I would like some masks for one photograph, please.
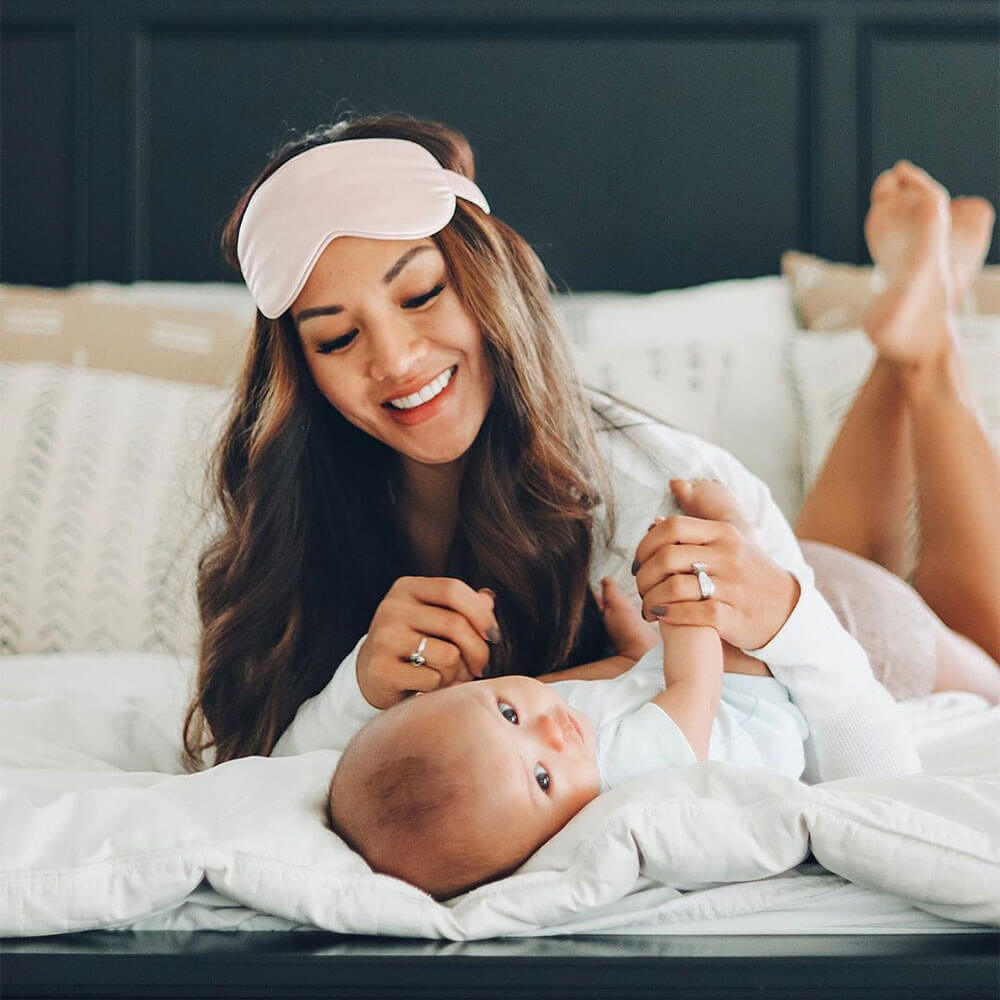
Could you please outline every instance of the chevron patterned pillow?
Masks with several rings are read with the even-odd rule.
[[[0,649],[4,654],[108,650],[193,653],[198,636],[193,577],[198,551],[213,529],[204,487],[207,457],[221,430],[230,397],[227,390],[124,373],[25,361],[0,365],[0,557]]]

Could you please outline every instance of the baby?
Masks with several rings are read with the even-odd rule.
[[[443,900],[514,870],[599,793],[653,771],[708,759],[769,766],[797,778],[803,773],[806,724],[782,685],[759,663],[759,675],[723,672],[722,642],[714,628],[698,626],[673,626],[659,622],[660,643],[642,654],[627,672],[613,679],[543,682],[532,677],[513,675],[476,680],[405,699],[366,724],[347,745],[331,781],[328,802],[330,826],[378,872],[401,878]],[[650,630],[622,593],[612,588],[605,592],[603,607],[610,634]],[[722,483],[700,480],[682,487],[699,491],[699,499],[745,530],[736,501]]]

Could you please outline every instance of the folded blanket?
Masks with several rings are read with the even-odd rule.
[[[709,762],[658,772],[597,798],[511,876],[441,904],[401,881],[375,874],[322,823],[323,798],[338,753],[326,750],[288,758],[245,758],[193,776],[179,773],[179,729],[192,664],[169,656],[65,655],[54,657],[6,657],[0,691],[0,934],[38,934],[125,925],[181,903],[204,881],[229,899],[287,920],[342,932],[462,939],[536,933],[614,904],[653,884],[703,905],[691,913],[722,916],[769,905],[763,880],[797,866],[811,852],[824,867],[855,882],[904,897],[917,906],[953,920],[1000,924],[1000,714],[972,695],[932,695],[907,715],[921,748],[925,774],[903,777],[844,779],[811,787],[764,769]]]

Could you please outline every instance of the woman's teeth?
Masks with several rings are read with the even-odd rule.
[[[417,392],[388,402],[393,408],[405,410],[414,408],[427,402],[435,397],[448,385],[458,366],[452,366]]]

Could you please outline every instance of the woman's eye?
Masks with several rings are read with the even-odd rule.
[[[328,354],[338,350],[350,344],[357,335],[358,330],[354,330],[342,336],[319,344],[316,349],[317,353],[324,354]]]
[[[445,287],[445,283],[440,283],[428,292],[421,296],[409,300],[404,304],[404,308],[413,309],[421,306],[441,293]]]
[[[544,767],[540,764],[536,764],[534,770],[534,776],[541,789],[547,792],[551,785],[551,780],[550,776]]]
[[[518,725],[518,718],[516,710],[507,703],[501,701],[498,704],[501,714],[514,725]]]

